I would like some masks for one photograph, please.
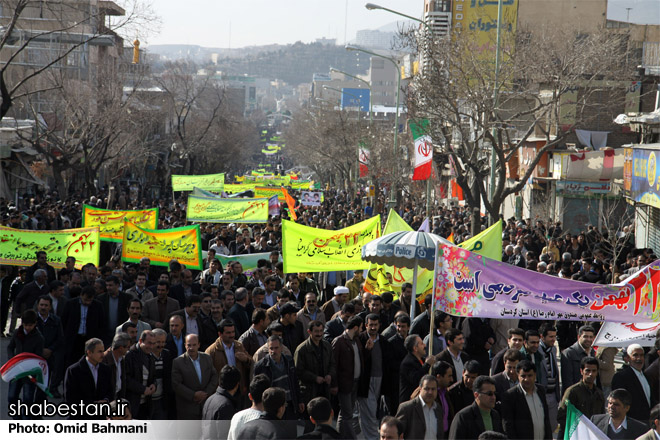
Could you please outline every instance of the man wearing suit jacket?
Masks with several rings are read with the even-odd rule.
[[[165,348],[172,354],[173,358],[175,358],[185,353],[185,335],[183,332],[183,319],[180,315],[174,314],[169,318],[169,332],[166,338]]]
[[[142,319],[146,322],[153,328],[167,328],[167,320],[174,312],[178,311],[180,307],[178,301],[168,296],[169,288],[169,282],[165,281],[159,281],[156,287],[156,298],[152,298],[144,302],[144,305],[142,315]]]
[[[156,389],[155,380],[155,358],[151,355],[155,345],[155,336],[151,330],[145,330],[140,336],[139,342],[132,347],[126,354],[125,363],[127,387],[126,397],[130,404],[131,412],[136,419],[147,419],[151,413],[151,395],[155,393]]]
[[[52,307],[51,312],[61,318],[67,299],[64,295],[64,290],[65,284],[60,281],[55,280],[49,284],[50,292],[48,295],[52,301]]]
[[[110,367],[111,373],[111,389],[112,393],[111,400],[125,398],[126,394],[126,371],[124,358],[130,346],[130,337],[125,333],[119,333],[113,338],[112,345],[104,354],[102,362]]]
[[[250,378],[250,372],[253,364],[252,358],[247,351],[239,341],[235,340],[235,331],[236,327],[231,319],[223,319],[218,326],[218,332],[219,336],[205,351],[210,357],[218,375],[218,377],[223,367],[227,365],[234,366],[239,370],[241,377],[239,392],[235,397],[239,399],[239,404],[244,403],[240,400],[243,396],[247,397]]]
[[[174,315],[178,315],[182,318],[183,326],[183,335],[194,334],[198,335],[201,349],[203,352],[217,337],[217,329],[211,327],[209,322],[203,319],[199,313],[201,305],[201,297],[194,295],[186,298],[186,307],[173,313],[170,317]],[[164,330],[169,331],[169,327]]]
[[[445,430],[443,422],[443,411],[442,407],[436,400],[438,384],[436,378],[431,375],[426,375],[421,378],[419,385],[420,389],[420,395],[411,400],[402,403],[399,407],[396,417],[400,420],[403,425],[403,439],[423,439],[428,438],[443,439]],[[431,424],[427,424],[429,420]]]
[[[341,335],[336,337],[332,342],[333,353],[337,362],[336,366],[339,404],[340,408],[337,427],[343,439],[356,439],[354,425],[353,413],[357,398],[358,381],[364,368],[364,357],[362,344],[358,337],[362,324],[361,318],[355,316],[347,321],[346,329]]]
[[[122,324],[127,321],[129,317],[128,310],[129,304],[132,296],[119,291],[119,279],[113,275],[106,277],[106,285],[107,293],[98,296],[98,300],[102,305],[106,325],[103,340],[105,345],[110,345],[111,341],[115,334],[117,326]]]
[[[96,402],[110,402],[112,394],[111,383],[111,372],[110,367],[101,362],[104,355],[104,351],[103,342],[97,338],[92,338],[85,342],[85,355],[79,361],[68,368],[65,375],[64,388],[65,395],[64,400],[69,404],[78,404],[81,402],[85,404],[90,404]],[[92,419],[93,417],[86,414],[76,414],[69,417],[73,419]]]
[[[643,435],[637,438],[637,440],[657,440],[660,436],[660,404],[657,404],[651,411],[650,421],[651,429]]]
[[[629,364],[629,368],[623,368],[615,374],[612,380],[612,389],[624,388],[630,392],[634,397],[632,400],[628,415],[634,419],[645,422],[649,420],[650,410],[657,402],[658,396],[651,393],[651,385],[643,373],[644,357],[644,349],[638,344],[632,344],[627,348],[627,352],[630,358]]]
[[[604,433],[612,440],[623,439],[635,439],[643,435],[649,427],[644,423],[628,416],[631,405],[632,395],[629,391],[622,389],[616,389],[610,393],[607,399],[607,414],[593,415],[590,420]]]
[[[551,440],[552,436],[549,418],[549,411],[544,390],[535,384],[536,378],[536,367],[530,360],[524,360],[519,362],[516,368],[520,383],[514,387],[505,392],[502,398],[502,415],[504,430],[509,439],[536,439]]]
[[[169,292],[169,296],[175,299],[179,302],[181,308],[186,307],[188,299],[192,296],[197,296],[201,294],[201,285],[193,282],[192,272],[186,269],[181,272],[181,284],[179,284],[172,286]]]
[[[62,323],[68,351],[66,355],[67,361],[66,365],[70,365],[77,361],[84,352],[85,342],[91,338],[103,338],[105,329],[103,307],[100,302],[94,299],[95,291],[93,286],[87,286],[82,289],[80,297],[74,298],[67,302],[62,317]]]
[[[37,318],[37,327],[44,339],[44,345],[43,356],[47,361],[50,373],[50,382],[49,386],[53,393],[59,395],[58,389],[64,373],[64,363],[63,350],[65,343],[62,324],[60,318],[52,312],[52,298],[48,295],[43,295],[37,302],[38,317]]]
[[[331,343],[336,337],[340,335],[344,332],[346,323],[355,315],[355,305],[347,303],[342,305],[339,316],[337,318],[326,321],[324,333],[324,339]]]
[[[497,401],[501,402],[505,392],[519,384],[518,383],[518,377],[516,368],[519,362],[523,360],[523,356],[521,352],[515,348],[507,349],[503,357],[504,370],[492,376],[496,386]]]
[[[205,353],[199,351],[200,344],[197,335],[191,334],[186,336],[186,353],[174,359],[172,366],[172,388],[176,396],[177,419],[182,420],[201,420],[204,401],[216,390],[218,383],[218,377],[210,356]]]
[[[404,345],[408,353],[401,363],[400,367],[399,382],[399,402],[401,403],[410,400],[412,394],[418,385],[420,380],[435,362],[435,358],[431,356],[426,357],[426,348],[421,338],[417,335],[408,335],[405,340]]]
[[[494,409],[496,401],[494,380],[487,376],[479,376],[475,381],[473,386],[475,401],[472,405],[459,411],[455,416],[452,422],[448,438],[451,440],[477,439],[480,434],[487,430],[492,430],[497,432],[504,433],[500,416],[498,412]]]
[[[468,354],[463,352],[465,342],[465,338],[460,330],[451,327],[445,334],[445,339],[448,347],[437,356],[437,359],[447,362],[452,365],[453,379],[453,383],[455,383],[462,379],[463,368],[465,363],[471,359]]]

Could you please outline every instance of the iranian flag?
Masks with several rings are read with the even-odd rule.
[[[367,177],[369,172],[368,168],[370,155],[370,150],[366,148],[366,144],[362,140],[359,144],[359,177],[362,178]]]
[[[43,391],[50,397],[52,397],[48,389],[49,371],[47,361],[43,358],[34,354],[25,352],[17,355],[13,357],[0,368],[0,374],[3,381],[10,382],[24,378],[27,378]]]
[[[566,417],[566,425],[564,437],[564,440],[609,440],[606,434],[605,434],[599,429],[585,416],[568,401],[566,401],[567,414]]]
[[[415,160],[414,171],[412,180],[426,180],[430,178],[432,173],[432,168],[433,148],[430,136],[427,134],[428,132],[429,121],[425,119],[422,120],[410,121],[409,125],[414,139]]]

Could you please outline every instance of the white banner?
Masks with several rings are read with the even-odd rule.
[[[651,347],[655,344],[657,330],[660,329],[660,323],[656,324],[650,323],[623,323],[604,322],[593,344],[593,345],[598,346],[626,347],[633,343],[637,343],[645,347]]]

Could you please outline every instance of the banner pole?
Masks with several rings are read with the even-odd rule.
[[[411,298],[411,303],[410,316],[411,326],[415,316],[415,304],[417,301],[416,296],[417,298],[417,281],[418,265],[418,261],[417,256],[414,261],[413,276],[413,290]]]
[[[434,316],[436,297],[435,299],[436,278],[436,274],[438,259],[441,257],[442,253],[441,247],[440,249],[436,248],[436,252],[434,264],[433,285],[430,294],[432,298],[430,310],[430,320],[429,343],[428,356],[433,356],[433,350],[435,331],[435,321]]]

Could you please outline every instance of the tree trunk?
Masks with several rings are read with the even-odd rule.
[[[61,174],[65,171],[65,167],[62,166],[59,161],[54,161],[52,165],[53,169],[53,176],[56,188],[59,194],[59,199],[63,200],[68,197],[68,188]]]

